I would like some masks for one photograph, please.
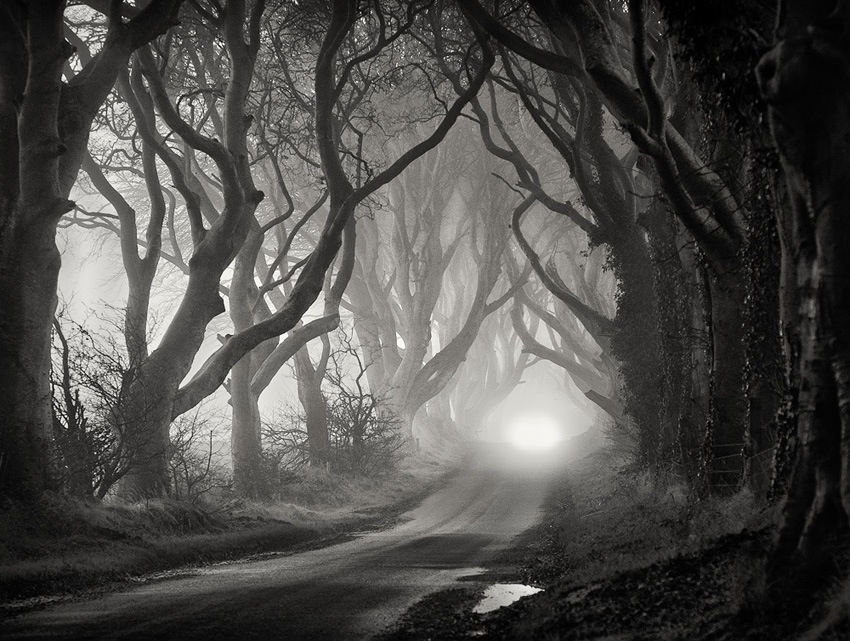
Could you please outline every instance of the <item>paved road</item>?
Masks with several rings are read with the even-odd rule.
[[[451,585],[458,577],[470,574],[520,532],[536,522],[549,478],[540,465],[532,465],[534,472],[518,464],[512,454],[497,464],[472,464],[406,516],[409,520],[388,531],[365,534],[340,544],[289,556],[203,568],[190,576],[148,583],[88,601],[68,603],[33,613],[0,624],[0,639],[204,639],[284,639],[288,640],[365,639],[389,626],[413,603],[429,593]]]

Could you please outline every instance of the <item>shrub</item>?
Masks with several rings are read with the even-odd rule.
[[[328,446],[323,458],[325,467],[335,473],[373,475],[393,468],[399,451],[403,444],[399,422],[390,412],[383,411],[381,399],[366,389],[363,384],[367,367],[346,333],[341,330],[338,346],[330,355],[325,375],[322,395],[325,406]],[[263,424],[263,436],[267,457],[277,466],[278,474],[301,472],[310,465],[310,455],[305,415],[288,407],[278,415],[282,418]]]
[[[68,495],[80,498],[103,498],[114,484],[126,473],[129,461],[123,443],[122,433],[110,419],[110,406],[120,397],[126,366],[122,353],[113,342],[95,336],[78,323],[70,322],[71,331],[67,336],[59,321],[54,320],[54,365],[51,375],[53,394],[53,436],[58,489]]]
[[[172,454],[169,461],[172,483],[171,493],[173,498],[179,500],[187,500],[194,504],[203,496],[212,491],[227,489],[231,484],[229,470],[221,461],[221,451],[223,444],[215,439],[220,430],[220,425],[214,424],[209,417],[203,415],[201,406],[192,414],[184,414],[177,418],[170,427],[170,435]]]

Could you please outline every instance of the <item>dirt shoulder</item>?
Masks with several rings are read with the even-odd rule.
[[[827,616],[831,605],[801,621],[789,622],[783,611],[763,615],[761,569],[765,552],[771,540],[777,507],[762,508],[745,492],[724,500],[696,501],[675,485],[650,483],[646,477],[622,471],[623,461],[602,450],[571,464],[555,484],[547,502],[542,522],[515,539],[513,547],[492,563],[486,574],[473,577],[453,589],[433,594],[410,609],[396,628],[380,637],[381,641],[419,639],[563,639],[611,641],[716,640],[850,639],[846,616]],[[473,613],[486,588],[495,583],[519,583],[540,587],[543,591],[486,614]]]
[[[450,467],[419,463],[376,479],[344,479],[315,474],[290,489],[290,495],[275,503],[234,502],[200,505],[164,500],[130,503],[90,504],[60,500],[47,501],[38,512],[22,512],[14,506],[7,506],[0,516],[0,617],[12,615],[75,595],[106,591],[129,582],[155,580],[190,571],[199,565],[245,559],[255,555],[288,554],[333,543],[355,532],[387,528],[448,478]]]

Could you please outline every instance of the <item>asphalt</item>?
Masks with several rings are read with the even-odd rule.
[[[538,521],[551,476],[552,457],[514,453],[504,446],[493,446],[471,458],[468,464],[445,485],[404,516],[400,525],[382,532],[365,533],[335,545],[286,556],[200,568],[192,574],[166,580],[152,581],[90,600],[65,603],[0,623],[0,639],[172,639],[189,640],[248,639],[325,640],[367,639],[392,625],[410,605],[432,592],[452,586],[458,578],[474,574],[518,534]]]

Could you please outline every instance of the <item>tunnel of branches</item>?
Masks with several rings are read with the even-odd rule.
[[[0,494],[30,505],[50,493],[135,499],[190,491],[179,471],[204,458],[209,421],[218,420],[232,493],[268,499],[286,476],[309,466],[339,473],[376,473],[404,456],[444,456],[459,451],[517,399],[570,410],[654,478],[683,483],[695,497],[728,496],[743,490],[786,507],[767,566],[776,581],[818,582],[846,545],[850,507],[850,295],[846,169],[848,165],[848,2],[607,1],[153,0],[142,2],[7,1],[0,11],[0,242]]]

